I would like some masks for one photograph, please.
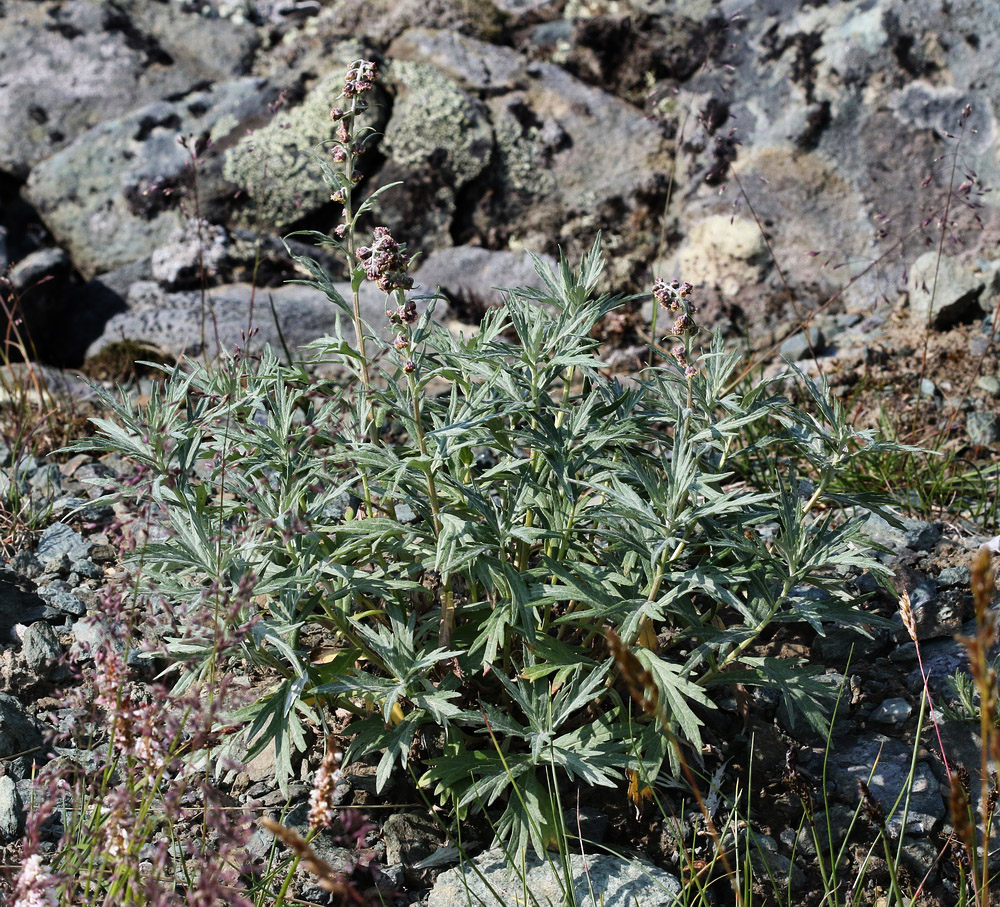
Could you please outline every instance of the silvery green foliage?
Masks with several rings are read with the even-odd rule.
[[[703,718],[719,689],[738,683],[777,688],[792,715],[821,728],[823,686],[806,666],[761,655],[756,643],[776,623],[858,626],[872,622],[843,580],[851,572],[884,573],[861,532],[865,514],[885,501],[832,490],[845,461],[880,453],[884,446],[855,431],[825,388],[800,376],[810,408],[795,408],[766,381],[735,381],[742,359],[715,339],[692,377],[671,361],[628,381],[606,376],[590,332],[621,300],[596,295],[602,260],[598,243],[576,271],[563,261],[555,274],[539,265],[547,290],[512,289],[472,336],[458,337],[422,317],[407,355],[418,359],[415,381],[404,380],[401,358],[386,350],[373,357],[372,399],[365,402],[270,355],[177,368],[143,414],[121,398],[92,448],[117,451],[150,468],[146,487],[170,535],[138,553],[146,586],[167,599],[195,602],[208,586],[226,592],[252,573],[256,595],[236,619],[257,621],[238,655],[270,680],[256,705],[240,716],[257,748],[277,740],[282,780],[291,772],[291,754],[335,705],[357,713],[348,760],[377,753],[380,789],[400,765],[459,813],[503,804],[498,832],[511,845],[547,846],[560,819],[556,792],[562,780],[621,790],[628,770],[653,779],[672,758],[659,725],[632,705],[606,652],[604,628],[613,627],[651,673],[673,730],[697,757]],[[182,678],[206,671],[214,654],[182,634],[164,636],[161,648],[179,661]],[[356,357],[343,337],[317,342],[313,356],[356,368]],[[345,489],[360,497],[363,475],[372,506],[338,511],[333,504]],[[371,413],[395,441],[358,423]]]

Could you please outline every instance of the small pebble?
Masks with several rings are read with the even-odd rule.
[[[893,698],[883,701],[872,714],[871,720],[877,723],[899,725],[905,723],[912,713],[912,706],[903,698]]]

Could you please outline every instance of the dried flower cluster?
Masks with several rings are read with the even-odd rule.
[[[652,289],[652,294],[660,306],[676,315],[671,331],[673,335],[684,339],[683,345],[677,345],[670,351],[688,379],[693,378],[697,373],[697,369],[691,362],[691,338],[697,333],[699,328],[693,317],[696,308],[689,299],[694,287],[689,283],[675,280],[668,283],[661,278],[656,280]]]
[[[413,279],[408,275],[409,260],[386,227],[381,226],[374,228],[372,246],[360,248],[357,253],[359,260],[363,263],[367,278],[377,284],[384,292],[389,293],[398,290],[407,290],[413,287]]]
[[[336,136],[337,141],[332,152],[334,162],[344,165],[343,180],[331,195],[331,200],[345,204],[345,222],[336,228],[336,235],[341,239],[345,236],[351,216],[348,206],[351,187],[360,181],[362,175],[354,170],[356,159],[366,152],[369,135],[357,129],[357,116],[368,109],[368,103],[360,97],[373,89],[377,74],[376,64],[365,60],[357,60],[350,64],[345,76],[345,83],[340,97],[352,101],[348,109],[334,107],[331,111],[331,119],[337,123]]]

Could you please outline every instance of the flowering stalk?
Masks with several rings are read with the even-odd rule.
[[[418,366],[413,348],[413,327],[418,317],[414,300],[406,298],[406,291],[412,288],[413,280],[408,273],[410,261],[386,227],[380,226],[373,231],[372,245],[358,250],[358,257],[363,264],[366,276],[388,295],[394,296],[397,306],[388,313],[388,319],[396,334],[393,347],[402,361],[402,371],[406,378],[412,409],[414,435],[421,457],[421,468],[424,472],[434,534],[437,539],[441,536],[440,504],[433,469],[424,431],[420,391],[417,381]],[[455,606],[450,576],[445,581],[444,598],[438,644],[445,647],[450,643],[455,617]]]
[[[362,428],[372,442],[377,443],[377,431],[370,407],[372,383],[360,302],[360,287],[364,279],[364,271],[357,263],[358,253],[355,234],[356,214],[353,202],[353,188],[362,178],[356,167],[358,158],[365,153],[372,131],[358,128],[357,117],[368,109],[368,103],[362,96],[372,90],[377,74],[375,64],[369,61],[359,60],[349,65],[341,98],[351,101],[347,110],[335,106],[331,112],[331,119],[337,123],[336,138],[332,154],[333,160],[342,167],[338,186],[330,197],[343,205],[343,221],[334,231],[335,235],[343,244],[351,276],[352,306],[352,317],[360,363],[360,374],[364,398],[361,418]],[[366,504],[371,512],[371,498],[366,474],[362,473]]]
[[[696,310],[689,297],[693,287],[690,283],[675,281],[668,283],[662,279],[656,279],[651,293],[662,308],[676,314],[675,320],[671,328],[671,334],[681,339],[681,344],[674,346],[671,351],[673,356],[688,382],[688,394],[687,405],[690,410],[692,404],[692,382],[698,371],[696,366],[692,364],[693,354],[693,339],[700,329],[692,316]]]

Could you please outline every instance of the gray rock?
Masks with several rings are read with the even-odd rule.
[[[969,567],[961,566],[949,567],[942,570],[937,578],[938,584],[941,588],[946,588],[961,587],[968,590],[971,582],[971,572]]]
[[[36,550],[35,555],[43,564],[50,559],[67,555],[70,559],[81,558],[86,558],[90,550],[90,546],[75,529],[61,522],[56,522],[47,527],[42,533]]]
[[[427,907],[455,907],[460,904],[475,907],[527,907],[561,904],[565,901],[559,875],[558,860],[553,861],[557,868],[530,855],[525,858],[526,864],[523,868],[511,869],[501,850],[491,850],[474,859],[473,866],[466,865],[449,870],[438,877],[427,901]],[[575,853],[569,857],[576,903],[584,907],[672,907],[681,901],[681,886],[677,879],[654,865],[638,859],[628,859],[608,854],[583,856]],[[530,898],[525,902],[524,891],[529,892]]]
[[[929,326],[937,330],[946,330],[959,323],[969,321],[982,316],[983,310],[980,304],[980,298],[989,278],[948,256],[940,256],[933,251],[922,254],[912,266],[910,278],[910,318],[918,327]]]
[[[614,208],[616,213],[609,227],[609,238],[632,215],[640,218],[654,196],[664,188],[670,166],[666,139],[659,126],[624,101],[578,80],[553,63],[531,63],[524,70],[525,89],[487,99],[497,142],[490,172],[495,188],[472,218],[479,233],[487,237],[516,223],[524,248],[542,251],[551,249],[556,242],[581,248],[589,247],[601,219],[600,212]],[[609,276],[627,265],[626,256],[609,259]]]
[[[47,358],[64,359],[67,349],[61,341],[61,332],[53,331],[51,325],[63,323],[72,308],[70,286],[71,263],[69,257],[61,248],[46,248],[31,253],[22,259],[10,270],[9,277],[17,294],[19,322],[14,326],[10,325],[6,312],[0,312],[0,330],[13,339],[21,339],[31,344],[34,358]]]
[[[98,647],[104,638],[103,632],[93,619],[75,620],[71,627],[74,640],[70,655],[75,659],[86,657]]]
[[[676,155],[680,184],[667,213],[684,237],[709,215],[747,217],[749,206],[767,232],[769,245],[783,273],[770,269],[761,283],[743,288],[737,298],[751,324],[758,315],[777,323],[808,309],[807,299],[825,300],[840,289],[851,308],[895,298],[913,287],[906,269],[923,250],[917,241],[907,244],[907,254],[892,262],[871,251],[872,238],[894,241],[921,224],[927,193],[913,190],[915,174],[934,175],[934,196],[942,205],[949,191],[949,160],[940,159],[942,143],[968,151],[967,166],[991,187],[1000,167],[995,151],[996,117],[1000,96],[987,60],[962,36],[977,28],[975,45],[994,47],[1000,40],[1000,24],[987,1],[974,0],[943,6],[935,0],[887,0],[871,3],[855,1],[835,4],[768,3],[746,5],[739,28],[727,31],[726,75],[706,65],[677,87],[669,76],[653,88],[665,96],[658,106],[662,116],[684,132]],[[690,19],[736,13],[737,3],[643,3],[643,7],[665,32]],[[967,250],[970,259],[986,250],[985,235],[969,224]],[[668,277],[690,278],[676,267],[682,242],[658,271]],[[942,134],[958,135],[958,120],[967,102],[974,111],[958,140]],[[775,295],[788,292],[786,282],[796,302],[773,313]],[[987,195],[984,215],[991,224],[998,218],[996,200]],[[801,50],[805,34],[814,47],[804,67]],[[883,230],[880,215],[891,210],[893,217]],[[892,52],[904,45],[911,50],[906,55]]]
[[[50,585],[38,588],[38,596],[47,604],[58,611],[74,616],[80,617],[86,614],[87,609],[85,604],[69,592],[54,588]]]
[[[977,378],[976,383],[978,387],[993,396],[1000,396],[1000,378],[994,375],[982,375]]]
[[[563,810],[563,821],[568,835],[586,845],[598,845],[603,842],[609,822],[608,815],[593,807],[582,807]]]
[[[25,815],[23,802],[13,777],[5,775],[0,778],[0,842],[11,843],[23,834]]]
[[[885,547],[892,551],[897,551],[902,548],[908,548],[915,551],[930,551],[941,537],[941,528],[929,522],[903,517],[899,518],[903,528],[896,528],[876,514],[872,514],[866,522],[865,531],[872,541]]]
[[[30,670],[40,676],[45,676],[50,668],[57,662],[62,653],[62,649],[54,631],[50,625],[42,620],[32,624],[26,628],[22,640],[22,654]]]
[[[991,446],[1000,441],[1000,416],[991,412],[974,411],[968,413],[966,419],[966,434],[973,445],[981,447]]]
[[[391,864],[401,863],[406,867],[410,867],[429,856],[436,851],[441,842],[441,831],[439,825],[424,813],[399,812],[391,815],[384,823],[381,830],[386,849],[386,863]]]
[[[521,79],[525,60],[523,56],[510,48],[488,43],[454,31],[428,28],[415,28],[402,33],[390,46],[386,56],[394,60],[418,62],[430,64],[450,79],[469,90],[496,92],[515,88]]]
[[[167,244],[154,250],[151,257],[151,272],[154,279],[166,290],[197,288],[203,275],[208,279],[217,272],[226,255],[227,249],[227,233],[223,227],[202,221],[182,224],[171,236]]]
[[[529,254],[509,251],[494,251],[472,246],[458,246],[430,252],[414,275],[416,290],[429,293],[440,290],[453,301],[458,312],[472,310],[469,316],[474,323],[478,323],[482,308],[501,304],[503,300],[501,289],[517,287],[544,289],[544,282],[535,269],[533,262]],[[556,261],[548,256],[540,256],[544,265],[555,268]]]
[[[177,141],[184,135],[206,136],[221,146],[244,133],[249,119],[265,110],[274,93],[261,79],[248,78],[214,84],[210,89],[187,93],[180,100],[158,101],[93,128],[32,170],[26,194],[59,242],[68,249],[77,268],[88,278],[149,256],[155,248],[165,243],[184,220],[185,187],[190,177],[191,156]],[[205,157],[199,182],[200,204],[220,203],[236,190],[217,179],[212,181],[210,164],[219,167],[210,151]]]
[[[0,123],[0,169],[23,179],[33,167],[100,122],[169,95],[186,92],[196,83],[229,78],[245,70],[257,40],[255,29],[220,20],[210,21],[183,12],[179,4],[159,4],[133,0],[112,4],[76,0],[63,4],[40,3],[33,0],[7,0],[4,5],[6,16],[0,17]]]
[[[917,762],[912,785],[908,785],[911,757],[911,747],[901,741],[877,734],[842,748],[834,748],[827,763],[827,777],[840,801],[851,807],[857,804],[859,780],[865,782],[872,794],[887,813],[887,826],[895,834],[903,828],[903,806],[895,812],[891,812],[901,791],[909,788],[909,806],[906,818],[906,833],[918,836],[928,836],[946,815],[942,787],[925,759]]]
[[[893,725],[901,725],[907,721],[913,710],[911,704],[902,698],[892,698],[882,702],[871,715],[871,720],[878,723]]]
[[[246,332],[252,325],[258,332],[251,342],[256,349],[266,342],[282,356],[281,336],[292,352],[335,329],[338,313],[343,317],[345,336],[352,337],[350,322],[322,292],[302,285],[290,284],[270,290],[255,292],[250,284],[234,284],[210,288],[205,294],[204,334],[210,355],[217,355],[216,327],[221,350],[232,351],[236,346],[244,347]],[[134,284],[129,295],[129,310],[110,318],[102,335],[89,347],[88,356],[94,356],[109,344],[125,338],[154,344],[175,357],[200,354],[203,317],[203,299],[198,291],[167,293],[150,281]],[[386,317],[385,294],[367,280],[361,287],[362,315],[384,343],[392,337]],[[345,283],[335,283],[338,290],[349,300],[351,287]],[[437,318],[447,317],[447,306],[439,304],[435,309]],[[252,296],[257,299],[251,323],[249,302]],[[278,322],[276,327],[271,308],[272,301]]]
[[[0,759],[7,760],[8,772],[17,781],[29,776],[32,764],[36,761],[41,761],[43,745],[42,735],[19,701],[11,695],[0,693]]]
[[[784,358],[792,362],[808,358],[815,354],[819,355],[823,350],[825,345],[825,339],[821,330],[817,325],[810,325],[806,330],[795,333],[782,342],[779,348],[779,354]]]

